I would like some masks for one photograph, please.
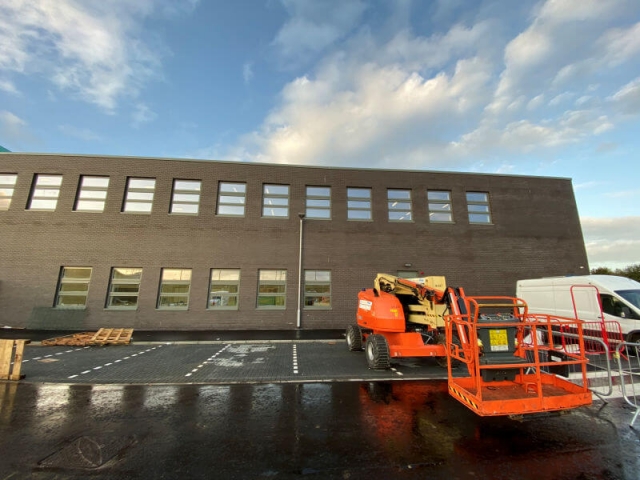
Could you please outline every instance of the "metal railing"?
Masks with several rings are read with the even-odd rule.
[[[635,412],[629,426],[633,426],[640,413],[640,343],[623,342],[617,346],[616,353],[622,394],[625,401],[631,406],[635,408]]]

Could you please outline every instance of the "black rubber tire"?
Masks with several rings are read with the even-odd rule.
[[[368,365],[370,369],[386,369],[390,368],[390,356],[389,347],[386,338],[382,335],[376,334],[368,335],[365,345],[365,351]]]
[[[357,325],[349,325],[346,330],[346,340],[349,351],[363,351],[363,343],[362,332],[361,328]]]

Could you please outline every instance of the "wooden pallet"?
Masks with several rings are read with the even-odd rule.
[[[133,329],[121,329],[123,328],[115,329],[111,328],[107,329],[102,328],[91,338],[88,344],[91,345],[120,344],[130,344]]]
[[[10,380],[15,381],[24,378],[20,373],[23,357],[24,345],[30,343],[30,340],[4,340],[0,340],[0,380]]]
[[[43,340],[40,345],[49,346],[71,346],[112,345],[122,345],[129,344],[131,340],[133,329],[111,328],[102,328],[95,332],[88,332],[78,333],[66,336]]]

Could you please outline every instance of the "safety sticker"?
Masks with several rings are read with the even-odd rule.
[[[372,307],[372,302],[370,301],[364,300],[360,300],[359,303],[359,308],[363,310],[370,311]]]
[[[507,329],[492,329],[489,331],[490,339],[490,351],[509,351]]]

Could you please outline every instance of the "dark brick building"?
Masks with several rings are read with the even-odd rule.
[[[341,328],[354,321],[357,291],[371,286],[377,272],[410,275],[444,275],[449,285],[463,286],[469,295],[514,295],[516,279],[589,272],[571,179],[437,172],[308,167],[209,161],[67,155],[0,153],[0,325],[52,329],[93,329],[101,327],[127,327],[139,329],[295,329]]]

